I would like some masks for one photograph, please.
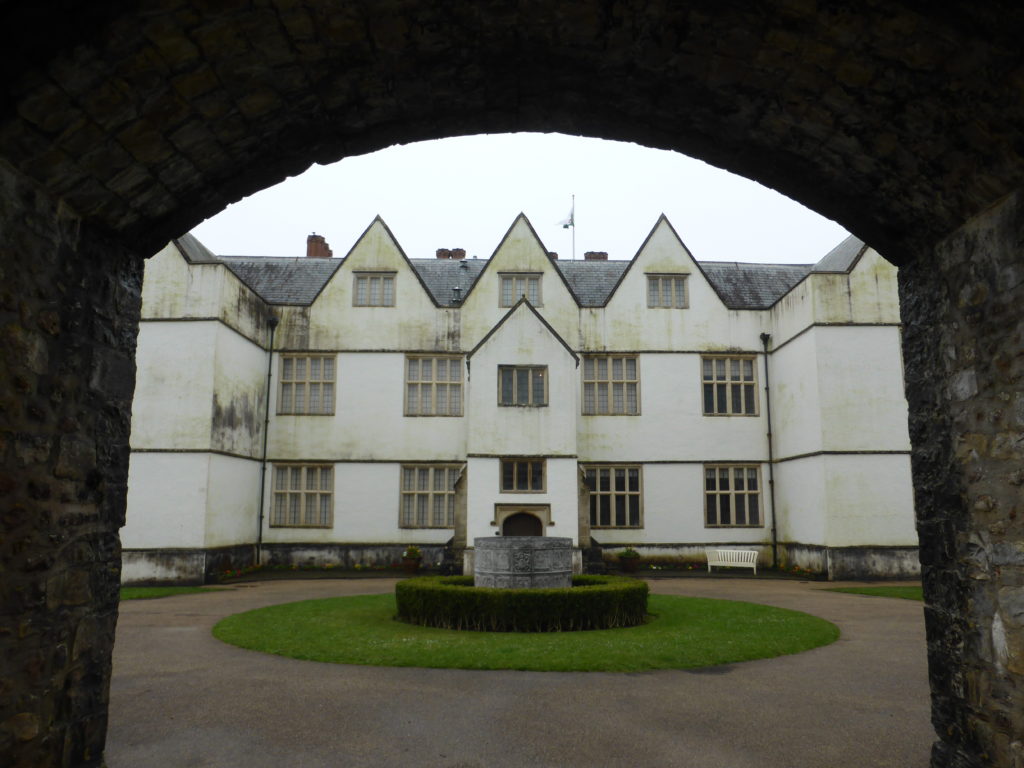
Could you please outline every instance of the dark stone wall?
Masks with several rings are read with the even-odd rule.
[[[141,288],[141,264],[123,245],[81,225],[78,220],[0,160],[0,376],[0,659],[0,760],[5,766],[100,765],[105,741],[111,651],[117,614],[120,561],[119,527],[123,524],[129,447],[130,404],[134,386],[134,356]]]
[[[900,277],[913,470],[924,589],[934,724],[939,737],[932,754],[934,766],[1024,766],[1024,502],[1021,491],[1024,480],[1024,325],[1024,204],[1019,193],[972,221],[938,246],[933,258],[902,266]]]

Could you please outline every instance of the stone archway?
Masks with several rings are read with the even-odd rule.
[[[0,687],[0,751],[21,765],[98,765],[102,759],[112,640],[117,611],[118,529],[123,520],[130,404],[142,258],[226,204],[310,165],[404,141],[478,132],[525,130],[579,133],[679,150],[763,182],[834,218],[900,265],[914,472],[927,609],[936,742],[934,765],[1011,765],[1024,752],[1024,548],[1020,495],[1024,403],[1021,399],[1022,293],[1024,74],[1018,51],[1024,11],[1010,2],[951,8],[896,2],[829,6],[780,0],[759,3],[615,4],[603,0],[542,4],[392,0],[369,4],[317,0],[219,5],[186,1],[42,2],[8,2],[0,12],[5,92],[0,104],[0,344],[3,350],[0,557],[4,572],[0,648],[8,661]]]

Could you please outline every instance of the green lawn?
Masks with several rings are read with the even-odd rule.
[[[179,586],[171,587],[121,587],[120,594],[120,600],[153,599],[183,594],[191,594],[203,592],[224,591],[215,587]]]
[[[889,586],[869,587],[847,588],[833,588],[826,591],[839,592],[862,595],[898,598],[921,601],[923,600],[922,590],[921,586]]]
[[[636,672],[657,669],[680,669],[713,666],[796,653],[833,642],[839,637],[838,628],[825,620],[802,613],[749,603],[654,595],[648,600],[652,619],[643,626],[622,629],[555,633],[502,633],[462,632],[409,625],[393,620],[396,611],[393,594],[304,601],[260,609],[227,617],[214,627],[213,634],[222,641],[246,648],[294,658],[334,663],[474,669]]]

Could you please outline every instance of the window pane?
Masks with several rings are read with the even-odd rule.
[[[326,526],[330,524],[330,502],[331,498],[329,494],[320,494],[320,517],[319,524]]]
[[[625,413],[624,390],[624,385],[621,383],[615,383],[612,385],[613,391],[613,396],[612,413]]]
[[[746,496],[741,494],[736,496],[735,505],[735,509],[736,525],[746,525]]]
[[[614,491],[622,492],[626,490],[626,470],[621,468],[616,468],[614,471]]]
[[[658,279],[653,277],[648,279],[648,307],[656,307],[659,303],[659,298]]]
[[[301,467],[292,467],[290,470],[290,476],[289,489],[293,490],[297,490],[301,489],[301,482],[302,472]]]
[[[717,522],[717,517],[716,513],[717,509],[717,497],[713,494],[708,494],[706,498],[706,525],[715,525]]]
[[[321,358],[310,358],[309,363],[310,368],[309,377],[310,381],[316,381],[320,379],[321,363]]]
[[[608,414],[608,383],[601,383],[597,385],[598,400],[597,407],[597,413],[604,414]]]
[[[628,490],[635,493],[639,493],[640,489],[639,479],[640,475],[640,469],[628,469],[629,485]]]
[[[755,495],[748,496],[748,504],[749,518],[748,522],[752,525],[760,525],[759,504],[759,497]]]
[[[595,375],[595,362],[594,358],[584,358],[584,380],[593,380]]]
[[[310,390],[309,395],[309,413],[321,413],[320,388],[320,384],[316,383],[311,383],[309,386]]]
[[[433,491],[442,491],[446,490],[445,480],[446,478],[446,471],[442,468],[435,468],[433,474]]]
[[[703,384],[704,396],[704,413],[710,414],[714,413],[714,384]]]
[[[702,376],[704,380],[713,380],[713,364],[711,359],[705,358],[702,362]]]
[[[305,404],[305,387],[302,385],[296,385],[294,392],[294,413],[306,413]]]
[[[731,525],[731,511],[730,500],[731,498],[729,494],[719,494],[720,508],[720,524],[727,525]]]
[[[439,526],[444,525],[445,517],[445,499],[444,495],[433,495],[433,514],[432,525]]]
[[[369,304],[372,306],[377,306],[381,303],[380,296],[380,278],[376,277],[371,277],[369,280]]]
[[[756,411],[754,400],[754,389],[753,385],[745,385],[744,388],[745,401],[744,406],[744,412],[748,414],[754,414]]]
[[[306,473],[306,484],[305,486],[306,490],[316,490],[318,487],[318,472],[317,468],[307,468]]]
[[[413,513],[415,496],[411,494],[407,494],[402,496],[402,522],[407,525],[412,525],[414,521]]]
[[[596,379],[605,380],[608,378],[608,362],[607,358],[598,358],[596,362],[597,363],[596,370]]]
[[[407,413],[415,415],[419,413],[419,384],[409,384],[407,388]]]
[[[612,379],[617,380],[621,380],[623,377],[623,360],[620,358],[612,358]]]
[[[629,516],[628,521],[628,525],[633,526],[640,526],[640,521],[639,511],[640,509],[640,497],[637,495],[631,495],[626,498],[628,498]]]
[[[539,491],[543,490],[544,485],[543,474],[544,465],[543,462],[533,462],[531,468],[531,490]]]
[[[329,466],[321,469],[320,475],[321,477],[320,490],[327,491],[331,490],[333,485],[332,480],[333,470]]]
[[[637,386],[635,383],[628,383],[626,386],[626,413],[631,414],[638,414],[638,409]]]
[[[289,517],[288,522],[292,525],[297,525],[300,521],[300,510],[301,494],[290,494],[289,499],[290,503],[289,507]]]
[[[753,359],[743,359],[743,379],[746,381],[753,381]]]
[[[292,389],[294,385],[289,383],[282,383],[280,410],[287,413],[291,412],[293,409]]]
[[[540,287],[538,278],[530,278],[528,282],[528,297],[530,302],[535,305],[540,305],[539,294],[539,289]]]
[[[599,525],[610,525],[611,521],[610,508],[610,496],[604,495],[599,497]]]
[[[322,386],[323,390],[322,413],[331,413],[333,409],[334,396],[333,383],[324,383]]]
[[[709,491],[716,490],[717,486],[716,481],[716,473],[714,469],[705,469],[705,489]]]
[[[358,276],[356,279],[356,305],[366,305],[368,298],[368,278],[364,276]]]
[[[415,485],[415,470],[412,468],[404,467],[402,471],[402,486],[403,490],[410,491],[414,489]]]
[[[719,380],[725,379],[726,365],[725,359],[719,358],[714,361],[715,365],[715,378]]]
[[[747,478],[748,488],[753,491],[758,490],[758,473],[756,468],[749,468],[747,471]]]
[[[436,362],[436,381],[447,381],[448,377],[449,367],[446,360],[442,359],[438,359]]]
[[[610,470],[606,469],[599,469],[599,484],[600,482],[599,490],[605,492],[609,491],[611,490],[610,486],[611,474]]]
[[[436,411],[437,415],[446,415],[449,413],[448,406],[448,384],[436,384]]]
[[[428,495],[417,495],[416,520],[417,525],[424,526],[427,524],[428,501],[429,497]]]
[[[726,392],[727,386],[724,384],[716,384],[716,413],[727,413],[727,405]]]
[[[546,403],[545,395],[544,374],[543,370],[538,369],[533,371],[533,405],[542,405]]]
[[[585,383],[583,393],[584,402],[583,403],[583,410],[585,414],[593,414],[595,411],[595,394],[594,389],[595,385],[592,383]]]
[[[294,377],[296,381],[306,380],[306,358],[294,358]]]
[[[684,308],[686,305],[685,288],[685,278],[676,278],[674,282],[675,284],[675,306],[679,308]]]
[[[501,281],[501,304],[504,306],[511,306],[512,304],[513,280],[508,277],[503,277]]]
[[[277,467],[275,470],[275,488],[278,490],[287,490],[288,486],[288,470],[283,467]]]
[[[334,358],[325,358],[323,361],[323,379],[326,381],[334,381]]]
[[[627,524],[626,519],[626,496],[622,495],[617,495],[614,497],[615,507],[615,525],[620,526],[624,526]]]
[[[392,306],[394,303],[394,281],[392,277],[388,276],[383,278],[383,293],[382,304],[386,306]]]
[[[408,372],[407,377],[409,381],[419,381],[419,358],[410,358],[407,360]]]
[[[284,358],[283,361],[282,379],[285,381],[289,381],[293,379],[293,372],[294,362],[292,358]]]
[[[515,462],[516,482],[516,490],[529,490],[529,462]]]
[[[456,359],[449,359],[449,379],[454,382],[461,382],[461,367],[460,360]]]
[[[457,416],[462,414],[462,400],[461,385],[452,385],[450,389],[450,395],[451,399],[449,415]]]
[[[636,367],[637,363],[635,358],[627,358],[625,362],[626,378],[630,380],[637,380]]]
[[[428,382],[433,380],[433,359],[429,358],[425,358],[420,360],[420,381]]]
[[[737,384],[733,384],[730,386],[732,399],[731,408],[733,413],[742,413],[743,409],[741,389],[741,385]]]
[[[513,396],[514,388],[514,369],[507,367],[500,369],[501,385],[501,405],[510,405],[514,404]]]
[[[502,488],[505,490],[514,490],[515,485],[514,481],[515,475],[515,468],[514,463],[510,461],[502,462]]]
[[[429,468],[419,468],[417,471],[417,490],[424,491],[429,489],[429,480],[430,472]]]
[[[529,405],[529,371],[526,369],[518,369],[514,372],[517,374],[516,379],[516,404],[521,405]]]

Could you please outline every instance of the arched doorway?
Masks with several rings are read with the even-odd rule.
[[[527,512],[517,512],[505,518],[502,525],[502,535],[507,536],[543,536],[543,526],[541,520],[534,514]]]

